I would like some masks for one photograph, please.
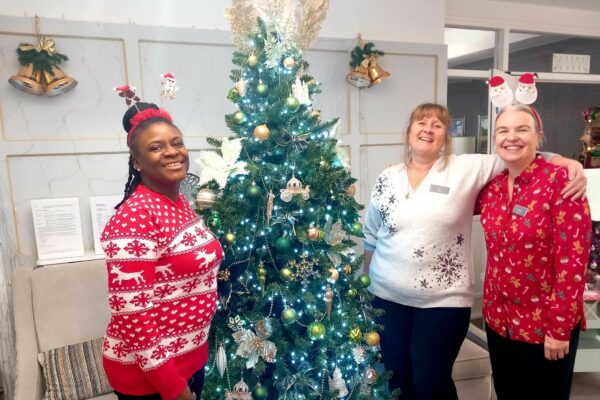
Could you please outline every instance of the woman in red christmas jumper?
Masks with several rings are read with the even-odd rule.
[[[568,181],[566,170],[545,161],[536,151],[542,138],[542,124],[536,109],[522,104],[509,106],[501,110],[496,119],[495,130],[496,153],[503,159],[508,168],[494,179],[482,190],[478,201],[488,254],[483,297],[483,309],[495,389],[499,400],[540,399],[569,399],[570,390],[580,329],[586,329],[582,297],[591,236],[591,217],[586,197],[575,200],[563,198],[560,193]]]
[[[216,281],[217,270],[222,257],[222,249],[218,241],[191,208],[184,196],[179,193],[179,187],[189,168],[189,157],[181,133],[167,112],[150,103],[137,103],[124,114],[123,123],[130,151],[128,180],[124,198],[102,233],[101,241],[107,260],[109,300],[112,316],[106,332],[104,344],[104,368],[111,384],[120,400],[191,400],[199,397],[204,380],[204,366],[208,357],[207,340],[210,324],[217,304]]]

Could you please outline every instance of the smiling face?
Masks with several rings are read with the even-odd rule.
[[[189,156],[180,131],[170,124],[163,122],[155,122],[133,136],[131,146],[134,167],[139,171],[143,185],[159,193],[166,194],[178,192],[180,182],[184,179],[189,168]]]
[[[542,132],[537,128],[535,119],[528,111],[512,108],[506,110],[497,117],[495,131],[495,144],[496,152],[505,162],[510,170],[518,174],[530,164],[535,158],[537,149],[542,137]]]
[[[419,157],[426,160],[436,160],[440,155],[442,149],[448,142],[447,125],[433,112],[426,115],[415,118],[410,125],[408,132],[408,141],[413,157]]]

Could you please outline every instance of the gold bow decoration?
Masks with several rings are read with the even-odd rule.
[[[261,357],[267,362],[271,363],[275,362],[277,349],[274,343],[265,339],[271,336],[273,331],[270,319],[266,318],[255,324],[255,329],[256,333],[249,329],[241,329],[231,334],[238,345],[236,354],[247,359],[246,364],[247,369],[253,368]]]
[[[44,37],[41,37],[39,40],[38,45],[35,46],[31,44],[27,43],[21,43],[18,49],[22,52],[26,52],[34,50],[38,53],[44,51],[50,56],[54,56],[57,52],[55,46],[55,40]]]

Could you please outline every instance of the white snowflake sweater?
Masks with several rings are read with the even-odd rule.
[[[119,392],[131,395],[143,395],[159,393],[164,400],[175,399],[184,389],[189,378],[206,363],[208,357],[207,340],[211,320],[216,308],[216,273],[222,257],[222,248],[217,240],[190,207],[183,195],[175,202],[140,185],[110,220],[102,233],[101,240],[107,259],[109,301],[112,317],[107,328],[104,344],[104,368],[112,387]]]
[[[471,247],[471,229],[473,212],[478,193],[505,166],[497,156],[467,154],[458,156],[451,155],[446,168],[440,170],[443,161],[438,160],[414,192],[409,187],[405,163],[392,166],[383,171],[376,181],[366,212],[364,229],[366,249],[374,252],[369,268],[371,283],[369,290],[378,297],[404,305],[423,308],[438,307],[471,307],[473,301],[474,277]]]

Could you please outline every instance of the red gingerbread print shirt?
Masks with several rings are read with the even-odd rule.
[[[101,239],[107,262],[108,274],[108,299],[112,314],[106,333],[103,352],[105,370],[111,385],[116,391],[130,395],[145,395],[159,392],[163,400],[174,400],[186,387],[188,378],[206,363],[208,356],[207,340],[211,321],[217,306],[217,270],[223,255],[219,242],[190,207],[184,196],[180,194],[177,202],[140,185],[104,227]]]
[[[591,217],[587,199],[564,200],[560,193],[568,181],[566,170],[548,163],[539,155],[514,181],[512,200],[508,199],[508,170],[503,171],[483,189],[479,196],[478,205],[485,234],[488,256],[485,276],[483,313],[485,321],[494,331],[503,336],[509,335],[511,339],[536,344],[543,343],[546,335],[558,340],[569,340],[571,330],[579,323],[585,330],[585,320],[582,297],[591,238]]]

